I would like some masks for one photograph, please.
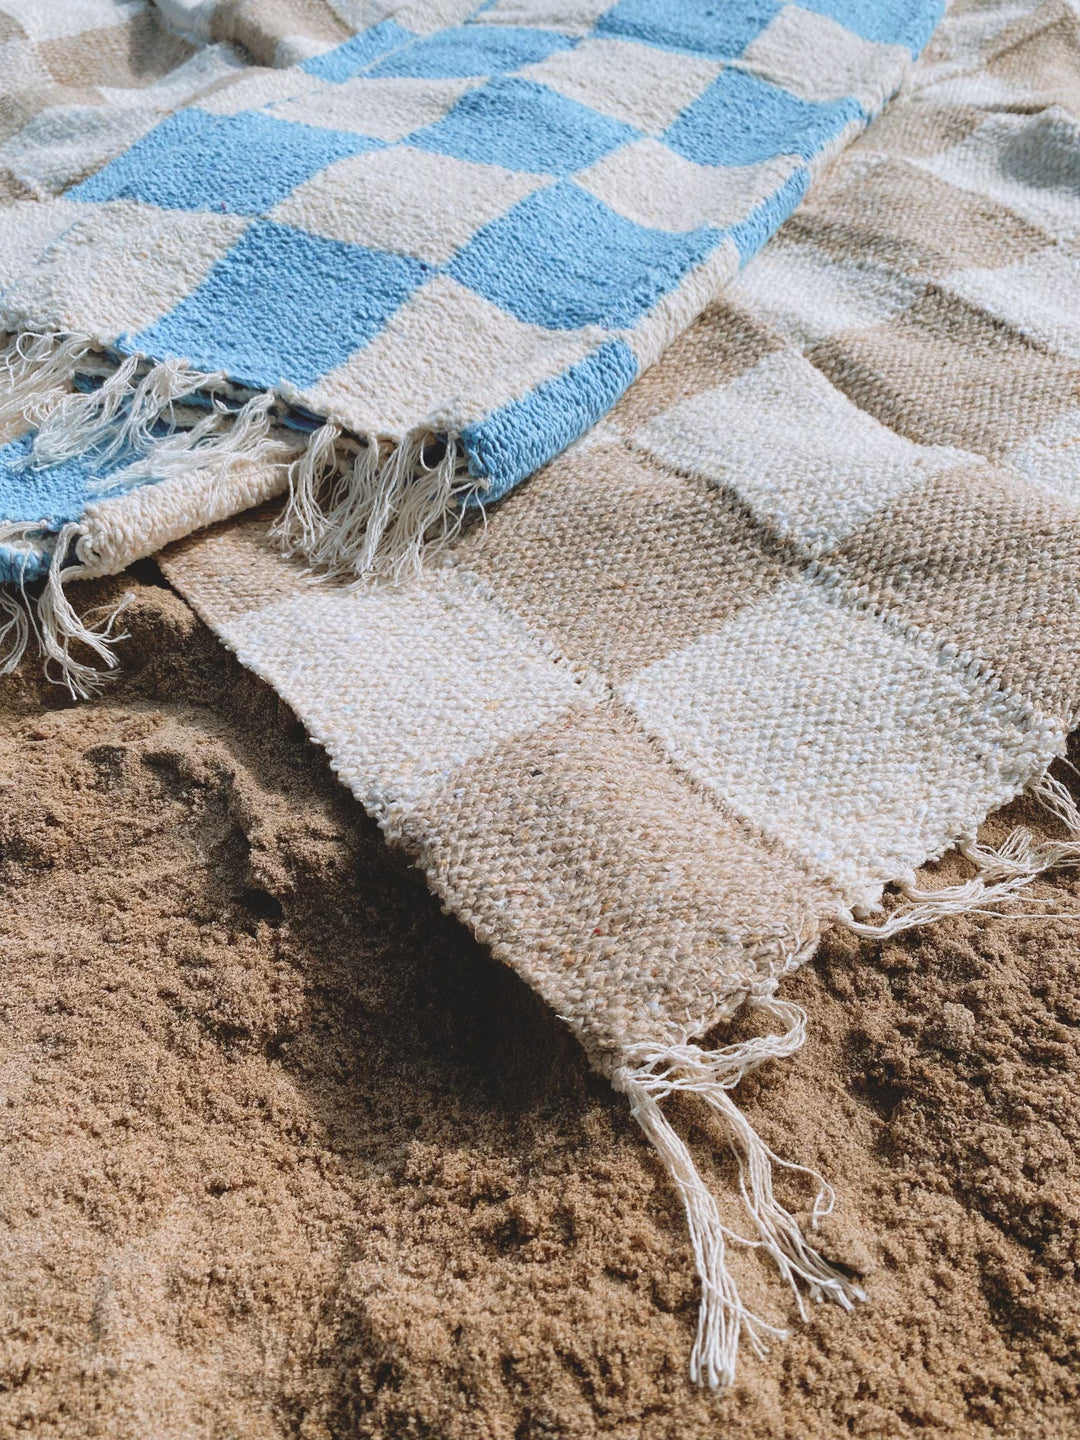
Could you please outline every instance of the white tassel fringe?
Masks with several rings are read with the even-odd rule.
[[[70,651],[73,644],[80,644],[97,656],[108,672],[119,664],[111,646],[127,637],[125,633],[114,633],[115,622],[134,597],[129,593],[108,613],[100,627],[87,625],[90,615],[80,618],[75,612],[64,589],[68,581],[84,577],[92,567],[80,563],[79,549],[86,541],[85,531],[78,524],[68,524],[60,531],[52,565],[37,605],[35,627],[49,678],[54,665],[59,669],[60,683],[65,684],[74,699],[86,699],[99,691],[106,677],[98,668],[75,658]],[[76,556],[76,564],[64,563],[69,555]]]
[[[74,644],[84,645],[101,661],[106,671],[116,669],[118,662],[111,647],[127,635],[115,633],[115,621],[133,597],[126,594],[97,627],[89,624],[93,611],[81,618],[75,613],[64,587],[69,581],[98,573],[85,554],[89,537],[79,524],[68,524],[58,533],[45,583],[37,597],[30,596],[25,585],[0,589],[0,675],[12,673],[21,662],[33,637],[44,660],[46,676],[53,682],[65,684],[73,698],[84,699],[99,691],[106,677],[96,666],[77,659],[70,651]],[[31,527],[0,526],[0,544],[40,537]]]
[[[768,1060],[790,1056],[803,1045],[807,1018],[799,1006],[775,998],[773,981],[765,994],[751,997],[748,1004],[786,1025],[782,1033],[759,1037],[708,1052],[693,1044],[667,1046],[639,1045],[630,1047],[612,1077],[613,1086],[627,1095],[634,1116],[668,1170],[683,1203],[701,1289],[698,1329],[689,1367],[693,1381],[720,1389],[734,1382],[739,1339],[744,1333],[759,1356],[767,1352],[766,1337],[785,1338],[787,1331],[751,1313],[743,1303],[727,1263],[727,1244],[734,1243],[765,1251],[773,1260],[794,1294],[801,1317],[807,1318],[803,1287],[814,1301],[830,1299],[849,1309],[864,1294],[848,1277],[824,1260],[807,1242],[797,1222],[776,1198],[772,1183],[773,1166],[809,1177],[817,1187],[811,1225],[833,1209],[834,1193],[817,1172],[779,1158],[759,1137],[728,1094],[746,1074]],[[716,1201],[702,1179],[687,1148],[661,1109],[661,1100],[679,1091],[700,1097],[724,1123],[738,1167],[740,1195],[757,1234],[749,1239],[736,1235],[722,1223]]]
[[[439,437],[426,429],[411,433],[389,450],[372,437],[363,439],[352,458],[337,426],[329,422],[313,434],[306,451],[290,469],[290,499],[273,532],[286,555],[302,557],[308,564],[332,576],[354,579],[382,573],[398,581],[421,571],[424,559],[445,549],[455,538],[465,517],[461,499],[478,484],[463,468],[453,437]],[[425,457],[435,447],[439,457],[429,463]]]
[[[899,905],[881,923],[874,924],[857,918],[848,910],[839,911],[838,919],[846,928],[862,938],[885,939],[909,929],[955,915],[987,915],[1002,919],[1056,919],[1080,917],[1048,910],[1034,911],[1029,908],[1004,915],[998,907],[1018,899],[1027,907],[1052,903],[1026,893],[1034,881],[1050,870],[1080,865],[1080,811],[1066,787],[1048,772],[1028,786],[1025,794],[1041,804],[1067,831],[1067,839],[1038,839],[1025,827],[1016,827],[997,850],[980,846],[974,836],[962,840],[956,848],[976,867],[977,875],[965,883],[928,890],[918,886],[913,872],[899,881],[897,887],[907,903]]]

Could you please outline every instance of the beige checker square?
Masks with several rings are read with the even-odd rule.
[[[1080,380],[1080,363],[1056,355],[954,296],[932,287],[906,311],[876,329],[840,334],[807,351],[812,362],[859,407],[899,433],[919,443],[953,446],[991,457],[1002,456],[1073,409]]]
[[[1075,705],[1080,654],[1080,485],[1072,499],[1034,488],[1005,467],[982,465],[944,472],[900,496],[846,540],[830,560],[875,603],[979,658],[1005,685],[1034,700],[1048,714],[1061,714]],[[1075,412],[1075,448],[1080,451],[1080,412]]]
[[[362,76],[338,85],[320,84],[310,93],[278,105],[273,112],[276,117],[309,125],[355,132],[386,141],[397,141],[416,130],[442,119],[467,91],[483,83],[474,78],[422,79],[399,77],[370,78]]]
[[[786,230],[789,236],[812,242],[835,261],[877,264],[914,278],[939,279],[945,273],[961,267],[1003,267],[1053,243],[1047,234],[994,198],[962,189],[902,158],[847,154],[826,182],[810,191]]]
[[[490,165],[480,164],[402,145],[345,158],[317,173],[273,209],[267,218],[327,237],[378,249],[408,254],[437,265],[443,263],[479,229],[550,180]]]
[[[85,215],[62,235],[4,298],[10,313],[26,313],[59,332],[82,332],[104,337],[145,328],[192,292],[212,266],[226,254],[251,222],[248,217],[205,211],[166,211],[137,201],[117,201],[101,207],[82,207]]]
[[[596,326],[576,331],[554,331],[522,322],[448,276],[437,275],[414,292],[371,342],[302,394],[303,403],[320,414],[329,414],[359,432],[402,435],[420,424],[439,429],[477,421],[583,357],[606,337]]]
[[[191,57],[168,72],[138,85],[100,85],[97,90],[105,106],[111,108],[141,108],[155,112],[155,123],[163,114],[187,104],[194,104],[204,108],[204,100],[217,94],[220,86],[227,85],[245,71],[243,63],[235,48],[221,43],[198,49]]]
[[[349,39],[350,31],[326,0],[226,0],[225,4],[219,1],[210,13],[210,34],[213,39],[239,44],[258,64],[279,67],[291,65]]]
[[[748,983],[772,973],[815,933],[826,896],[781,849],[759,840],[667,765],[637,726],[615,706],[575,711],[497,745],[454,772],[394,824],[438,894],[500,958],[512,965],[571,1026],[595,1056],[637,1040],[680,1039],[702,1031],[734,1007]]]
[[[633,455],[616,438],[588,438],[500,502],[498,523],[467,536],[459,546],[460,562],[483,577],[501,601],[545,634],[567,657],[617,681],[722,623],[735,612],[775,589],[793,570],[793,563],[738,506],[717,492],[673,473],[644,455]]]
[[[530,731],[600,697],[587,677],[551,660],[524,625],[490,602],[478,581],[452,570],[429,575],[406,586],[320,587],[227,620],[219,632],[241,661],[275,687],[329,753],[333,769],[369,808],[416,798],[439,784],[443,776],[508,736]]]
[[[749,166],[700,166],[682,157],[658,140],[647,138],[615,149],[587,169],[575,175],[574,181],[618,213],[643,226],[679,233],[707,226],[723,229],[740,222],[773,193],[803,164],[797,157],[780,157]]]
[[[1041,108],[1058,105],[1075,115],[1080,115],[1080,36],[1075,9],[1069,0],[1044,0],[1002,33],[983,53],[988,79],[1008,90],[1013,102]]]
[[[787,3],[763,31],[750,42],[740,59],[740,68],[746,68],[808,101],[826,102],[853,96],[869,112],[875,112],[897,88],[911,60],[906,47],[880,44],[865,40],[827,16]]]
[[[588,38],[575,48],[557,52],[519,72],[524,78],[539,82],[573,100],[655,136],[666,130],[686,107],[698,98],[721,72],[721,63],[619,39]]]
[[[779,535],[815,552],[834,544],[895,495],[921,482],[930,472],[957,464],[957,452],[916,445],[866,415],[796,352],[784,351],[767,355],[756,366],[724,384],[706,389],[652,419],[633,435],[631,443],[669,465],[729,489]]]
[[[800,578],[740,611],[722,628],[632,677],[618,692],[679,767],[740,815],[840,884],[850,904],[874,903],[883,885],[941,851],[943,838],[973,832],[981,817],[1016,794],[1048,746],[1046,733],[1027,735],[1019,704],[975,681],[958,677],[932,646],[905,637],[904,628],[835,601],[824,587]]]
[[[144,87],[165,76],[192,56],[193,48],[187,41],[165,30],[151,10],[139,10],[124,24],[109,23],[100,29],[39,41],[39,53],[53,78],[58,84],[86,86]],[[64,9],[41,3],[41,10]]]

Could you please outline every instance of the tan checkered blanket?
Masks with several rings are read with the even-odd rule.
[[[1038,850],[1022,835],[993,856],[975,845],[975,828],[990,811],[1043,777],[1076,720],[1080,689],[1080,20],[1065,0],[956,6],[900,99],[842,158],[736,286],[634,385],[607,421],[466,533],[446,567],[395,590],[328,587],[279,558],[258,515],[177,547],[163,561],[168,575],[238,656],[282,694],[392,840],[407,847],[439,896],[553,1005],[620,1089],[667,1164],[685,1202],[704,1295],[693,1373],[715,1385],[731,1378],[740,1332],[761,1345],[770,1329],[742,1307],[727,1258],[732,1233],[659,1103],[671,1091],[694,1091],[725,1119],[736,1156],[751,1239],[796,1287],[849,1304],[855,1288],[815,1254],[771,1189],[769,1152],[744,1122],[729,1093],[743,1074],[803,1042],[803,1017],[777,987],[833,920],[873,934],[1003,898],[1068,849]],[[916,889],[914,867],[959,844],[974,864],[971,883],[928,894]],[[707,1051],[694,1042],[745,1002],[772,1021],[766,1037]]]
[[[806,1022],[780,986],[832,922],[880,935],[952,910],[993,907],[1051,863],[1075,858],[1074,838],[1039,846],[1021,832],[995,853],[976,844],[978,822],[1023,789],[1035,787],[1073,832],[1079,820],[1047,771],[1077,719],[1080,684],[1080,18],[1069,0],[959,0],[894,105],[838,161],[736,286],[634,384],[605,422],[463,533],[444,565],[398,587],[330,585],[280,557],[261,512],[181,543],[163,556],[164,571],[230,648],[292,705],[344,781],[421,868],[438,896],[556,1009],[629,1102],[684,1200],[703,1297],[691,1371],[714,1386],[731,1380],[740,1336],[760,1348],[778,1329],[746,1310],[737,1285],[746,1247],[773,1263],[797,1294],[851,1304],[857,1288],[812,1249],[812,1223],[832,1200],[825,1182],[772,1154],[743,1118],[731,1094],[745,1073],[802,1045]],[[711,1193],[661,1102],[688,1091],[722,1119],[738,1166],[738,1201]],[[945,890],[920,891],[914,868],[956,845],[970,859],[972,880]],[[758,1036],[708,1049],[698,1041],[745,1004],[761,1014]],[[779,1167],[816,1194],[806,1235],[772,1189]],[[236,25],[273,13],[282,46],[311,5],[237,5]]]

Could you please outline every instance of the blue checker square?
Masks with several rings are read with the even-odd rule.
[[[500,78],[465,94],[443,119],[408,136],[409,145],[465,160],[498,165],[519,172],[565,176],[587,167],[617,147],[640,138],[636,130],[540,85],[518,78]]]
[[[371,73],[376,77],[426,78],[431,79],[496,75],[513,71],[526,65],[540,62],[555,52],[572,48],[575,42],[566,36],[552,31],[516,26],[469,24],[441,32],[419,41],[382,61]]]
[[[432,273],[432,267],[414,259],[315,236],[293,228],[257,219],[222,260],[216,263],[196,290],[139,335],[123,337],[119,347],[125,351],[186,358],[197,369],[226,372],[240,383],[255,389],[274,388],[282,381],[303,389],[338,366],[381,331],[387,320]]]
[[[749,165],[781,155],[796,155],[809,160],[852,121],[865,118],[861,106],[852,97],[826,102],[814,102],[801,99],[783,89],[742,71],[727,69],[669,128],[662,137],[667,145],[685,158],[701,165]]]
[[[776,190],[750,212],[746,218],[730,228],[727,233],[738,250],[741,264],[752,258],[793,212],[805,194],[810,182],[810,170],[800,165]]]
[[[916,57],[930,37],[944,12],[944,3],[929,6],[925,0],[798,0],[801,7],[835,20],[853,33],[873,42],[904,45]]]
[[[416,40],[416,35],[392,20],[385,20],[352,36],[349,40],[322,54],[313,57],[303,63],[300,68],[314,77],[334,83],[341,83],[358,75],[366,68],[382,57]]]
[[[479,231],[450,261],[446,271],[457,280],[524,322],[552,329],[573,329],[590,324],[619,328],[631,326],[711,252],[722,233],[708,228],[678,235],[646,228],[624,218],[577,185],[566,181],[540,189]]]
[[[250,111],[220,118],[194,108],[172,116],[93,177],[68,192],[68,199],[87,201],[130,199],[172,209],[222,211],[246,215],[262,215],[318,171],[337,161],[379,146],[380,142],[359,135],[275,119],[263,113]]]
[[[662,48],[690,53],[712,59],[735,59],[741,57],[746,48],[766,27],[782,8],[781,0],[683,0],[621,0],[597,20],[594,33],[632,40]],[[871,6],[876,0],[865,0]]]
[[[579,362],[461,433],[470,457],[470,472],[488,481],[482,497],[485,503],[494,502],[551,456],[581,436],[606,413],[636,377],[638,369],[635,355],[623,340],[604,343]]]

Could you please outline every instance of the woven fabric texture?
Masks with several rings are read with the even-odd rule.
[[[349,0],[227,0],[220,4],[118,0],[5,0],[0,7],[0,84],[10,87],[0,170],[11,204],[0,212],[0,326],[13,335],[83,336],[112,361],[182,362],[236,399],[271,391],[296,435],[328,422],[426,482],[430,454],[448,455],[439,501],[413,521],[410,537],[470,500],[493,501],[584,433],[718,293],[799,202],[816,170],[882,107],[939,18],[940,0],[730,0],[718,7],[681,0],[485,0],[372,5]],[[49,568],[51,539],[66,523],[87,522],[79,559],[99,572],[130,559],[135,531],[144,554],[175,537],[179,514],[198,524],[227,512],[223,483],[202,487],[216,502],[144,495],[133,531],[128,498],[113,517],[107,501],[173,476],[117,446],[90,444],[28,468],[25,434],[0,449],[0,524],[22,529],[0,553],[0,578],[31,580]],[[254,485],[241,466],[233,510],[284,484],[281,465]]]
[[[763,1159],[729,1107],[728,1089],[749,1068],[802,1042],[799,1017],[777,997],[780,978],[808,958],[825,923],[893,927],[1007,896],[1045,862],[1018,838],[998,856],[978,851],[974,830],[988,812],[1043,778],[1080,714],[1080,20],[1067,2],[956,5],[897,101],[838,161],[744,275],[627,391],[606,420],[463,535],[445,568],[395,589],[330,586],[279,557],[258,514],[171,549],[164,570],[232,649],[294,707],[348,786],[414,856],[437,894],[566,1019],[600,1068],[624,1088],[683,1196],[705,1291],[697,1373],[730,1379],[730,1350],[712,1350],[710,1306],[731,1306],[733,1330],[761,1336],[723,1287],[722,1245],[691,1163],[650,1105],[677,1088],[699,1092],[727,1119],[759,1240],[789,1278],[843,1301],[788,1237],[754,1166]],[[748,1000],[784,1027],[771,1045],[699,1050],[694,1042]],[[975,866],[972,882],[931,896],[916,888],[914,868],[959,843]]]

